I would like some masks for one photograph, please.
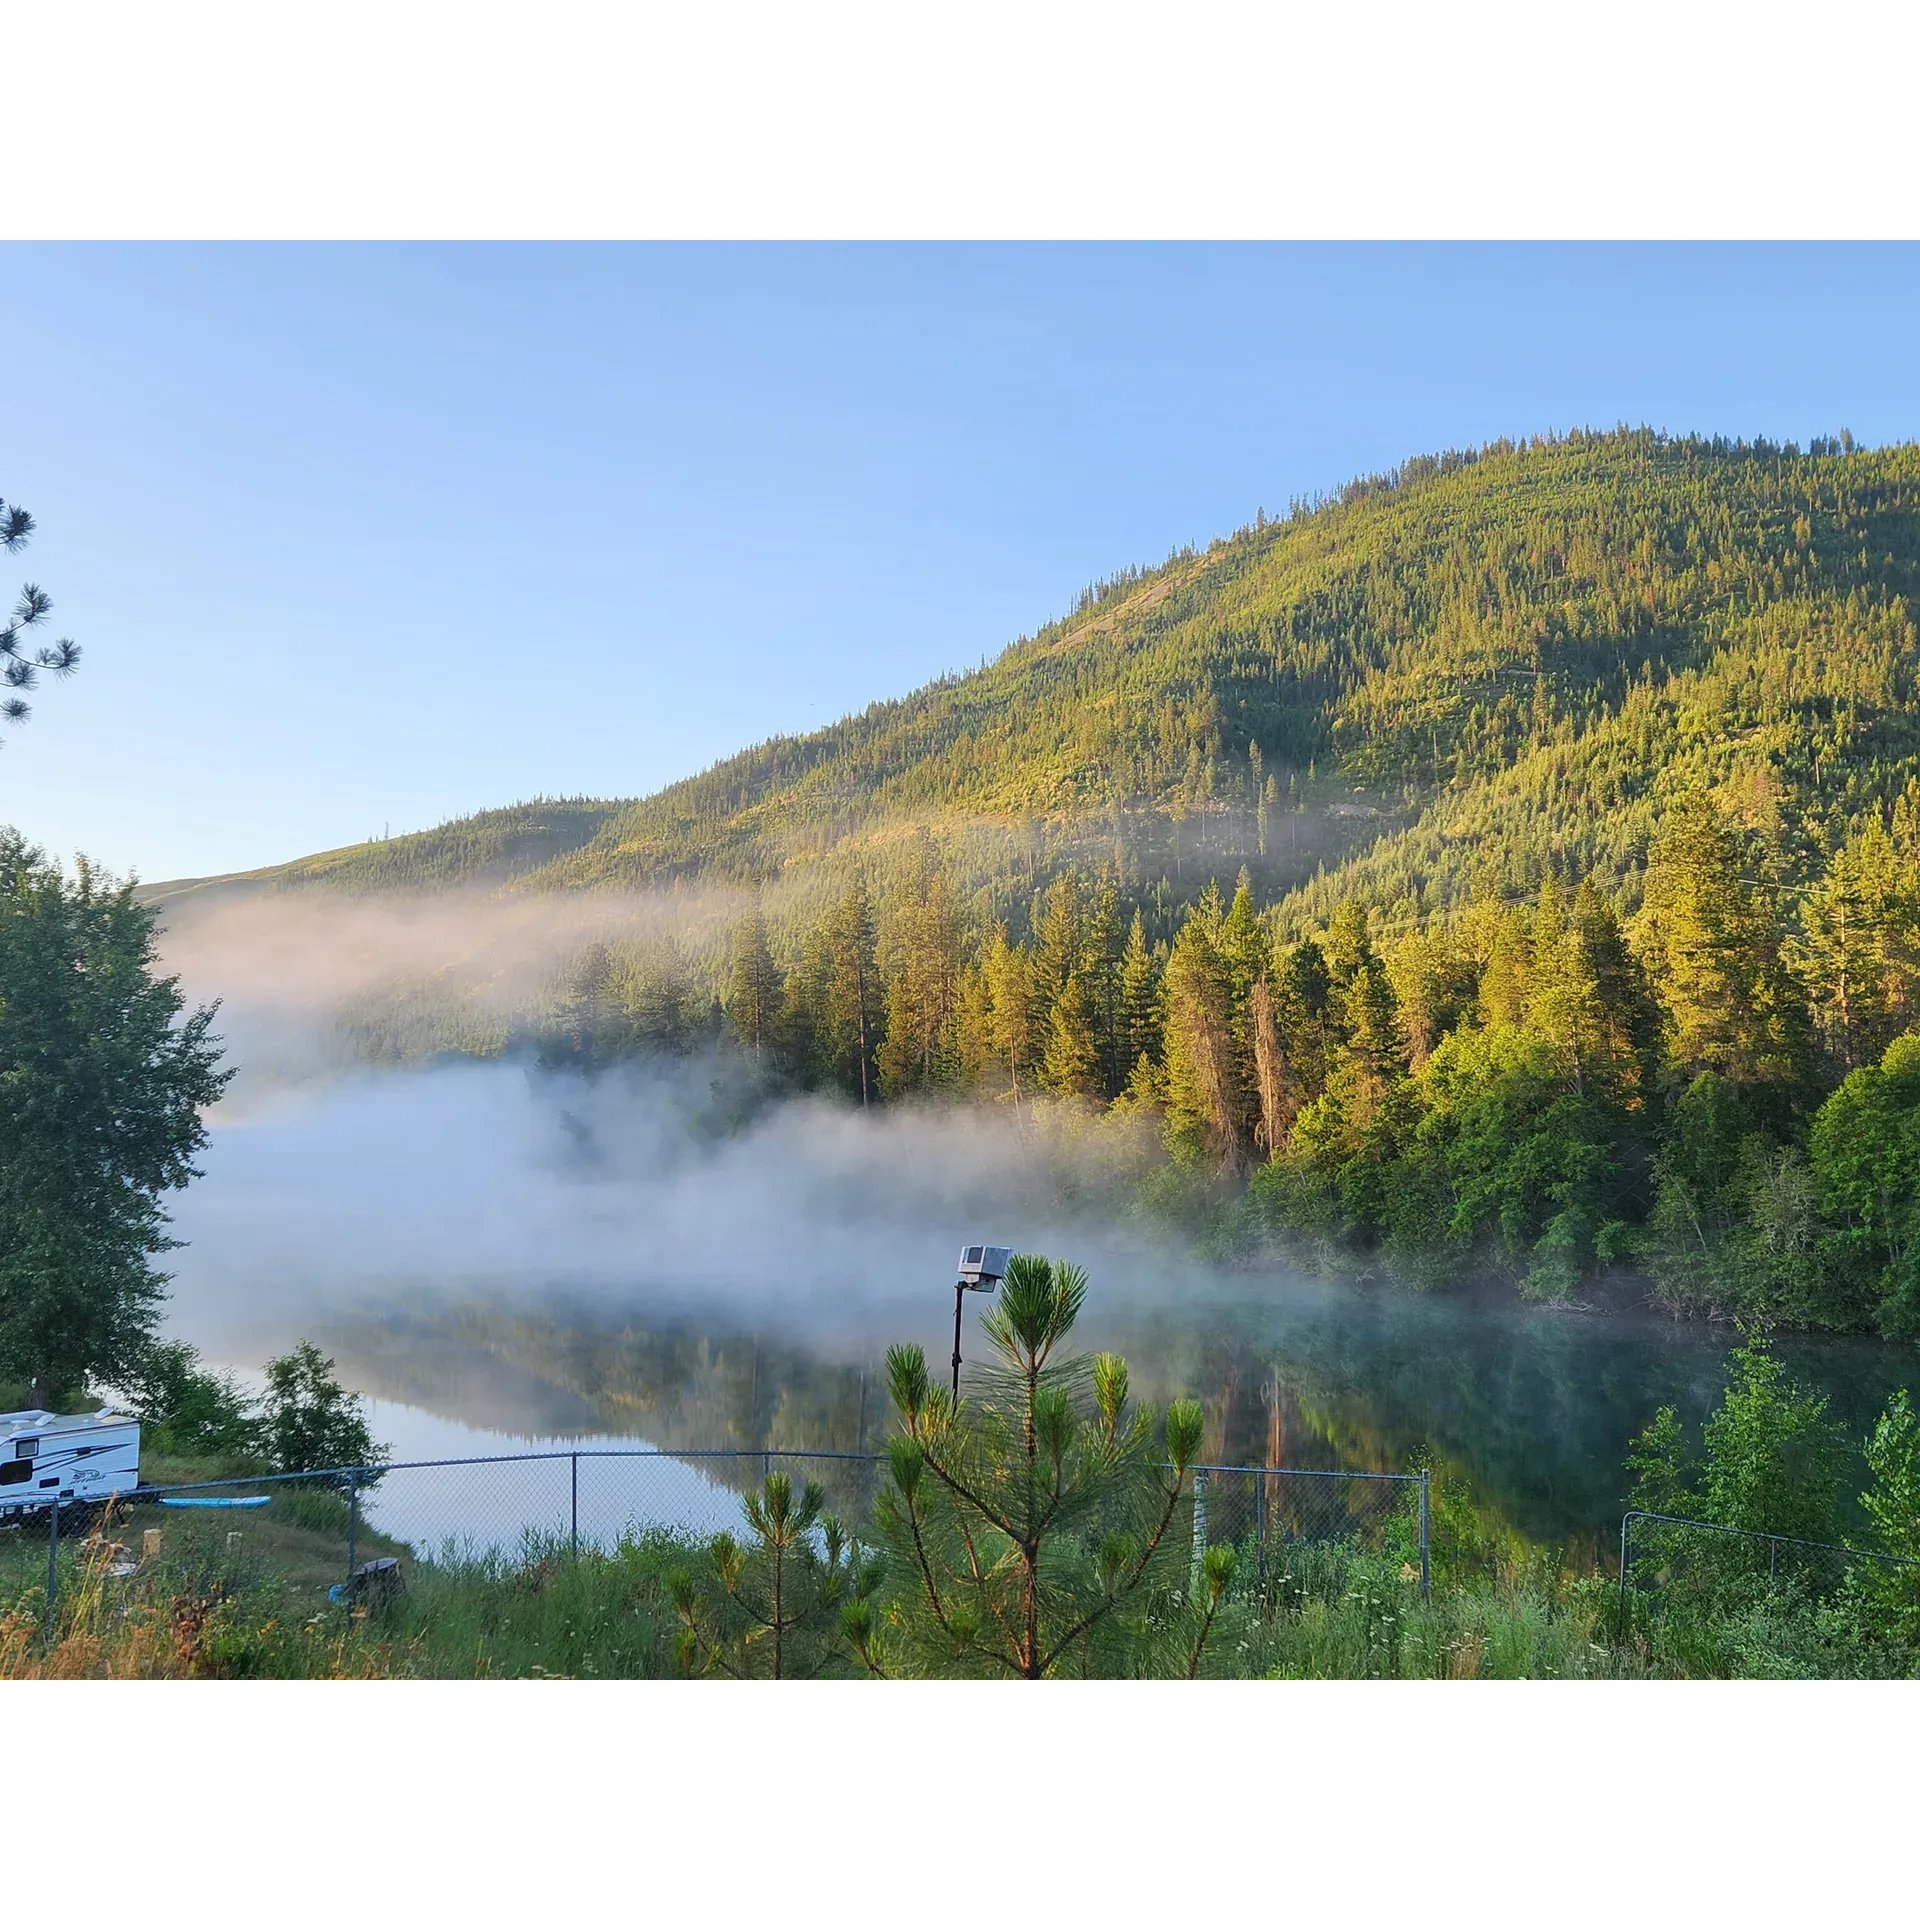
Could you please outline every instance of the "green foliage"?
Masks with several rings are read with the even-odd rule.
[[[70,638],[49,644],[34,644],[52,610],[52,599],[37,584],[24,585],[13,610],[0,628],[0,686],[7,690],[0,700],[0,718],[15,725],[28,719],[32,707],[22,696],[35,689],[42,672],[64,678],[78,666],[81,650]],[[32,515],[18,504],[0,500],[0,550],[12,555],[29,544],[36,525]]]
[[[848,1666],[850,1635],[865,1620],[867,1604],[880,1578],[879,1564],[853,1546],[838,1520],[825,1515],[825,1491],[809,1481],[796,1497],[789,1475],[775,1471],[745,1499],[745,1516],[756,1543],[746,1550],[728,1533],[713,1537],[704,1562],[676,1569],[668,1587],[681,1625],[676,1653],[683,1672],[742,1678],[810,1678]]]
[[[1876,1552],[1916,1564],[1896,1565],[1871,1561],[1855,1562],[1848,1577],[1869,1631],[1877,1638],[1920,1645],[1920,1422],[1905,1388],[1895,1394],[1879,1418],[1863,1449],[1871,1483],[1859,1498],[1872,1526],[1870,1545]]]
[[[1719,1407],[1705,1420],[1699,1463],[1691,1462],[1675,1409],[1664,1407],[1635,1443],[1628,1460],[1635,1503],[1649,1511],[1670,1513],[1722,1526],[1816,1542],[1838,1539],[1838,1504],[1845,1471],[1846,1439],[1829,1415],[1826,1399],[1790,1380],[1780,1359],[1756,1336],[1728,1356],[1729,1381]]]
[[[1176,1520],[1189,1509],[1192,1468],[1203,1432],[1199,1406],[1176,1401],[1159,1432],[1147,1408],[1129,1409],[1128,1369],[1116,1355],[1071,1360],[1059,1353],[1081,1310],[1088,1282],[1083,1270],[1036,1256],[1017,1255],[982,1326],[999,1362],[976,1371],[978,1393],[958,1404],[930,1379],[922,1349],[896,1346],[888,1355],[889,1392],[902,1425],[888,1448],[888,1477],[875,1503],[875,1524],[889,1551],[889,1578],[877,1608],[856,1610],[846,1626],[863,1662],[878,1673],[995,1674],[1035,1679],[1058,1675],[1197,1670],[1232,1569],[1230,1556],[1189,1568]]]
[[[266,1369],[266,1388],[260,1422],[266,1453],[276,1472],[306,1472],[335,1467],[375,1468],[389,1456],[389,1449],[374,1443],[358,1396],[339,1384],[334,1361],[305,1339],[288,1354],[270,1361]],[[363,1475],[363,1483],[378,1476]]]
[[[139,1374],[129,1390],[132,1407],[143,1423],[143,1445],[152,1453],[228,1457],[257,1455],[263,1450],[264,1433],[253,1402],[229,1375],[203,1368],[194,1349],[182,1342],[154,1342],[144,1355]]]
[[[1668,1406],[1660,1408],[1651,1422],[1631,1444],[1626,1463],[1629,1476],[1631,1502],[1641,1510],[1687,1518],[1698,1517],[1702,1502],[1692,1485],[1694,1474],[1685,1435],[1675,1408]]]
[[[30,1378],[37,1405],[47,1405],[94,1377],[109,1382],[138,1376],[167,1283],[151,1261],[171,1247],[162,1195],[187,1184],[205,1137],[201,1116],[232,1076],[217,1069],[211,1007],[187,1013],[176,982],[155,973],[154,915],[82,862],[71,882],[9,829],[0,829],[0,1372]]]
[[[1704,788],[1683,789],[1670,804],[1649,857],[1637,941],[1665,1021],[1663,1043],[1668,1068],[1687,1078],[1710,1071],[1738,1085],[1789,1085],[1798,1077],[1799,1013],[1781,958],[1782,929],[1769,879]]]
[[[1721,1406],[1705,1422],[1702,1486],[1704,1516],[1722,1525],[1813,1540],[1834,1539],[1846,1440],[1829,1416],[1825,1399],[1790,1381],[1779,1359],[1752,1340],[1729,1357],[1732,1377]]]
[[[1809,1157],[1821,1204],[1836,1229],[1828,1251],[1838,1269],[1853,1280],[1886,1331],[1908,1337],[1920,1332],[1920,1035],[1906,1035],[1892,1042],[1879,1065],[1856,1068],[1820,1109],[1809,1134]]]

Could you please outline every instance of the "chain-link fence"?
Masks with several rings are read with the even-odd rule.
[[[744,1497],[774,1471],[823,1486],[827,1511],[862,1532],[886,1465],[882,1455],[786,1450],[667,1451],[606,1447],[424,1461],[139,1489],[94,1512],[50,1506],[13,1529],[11,1559],[46,1555],[45,1615],[51,1632],[62,1585],[83,1573],[108,1581],[161,1557],[176,1585],[213,1591],[250,1566],[269,1568],[296,1594],[316,1605],[370,1602],[403,1579],[407,1562],[506,1567],[545,1553],[615,1550],[621,1541],[660,1529],[702,1540],[723,1532],[748,1537]],[[1417,1558],[1423,1593],[1427,1577],[1427,1476],[1209,1465],[1195,1471],[1192,1496],[1194,1547],[1230,1543],[1264,1574],[1294,1548],[1322,1545],[1374,1550],[1388,1543]]]
[[[1651,1616],[1675,1606],[1725,1608],[1789,1586],[1812,1598],[1838,1592],[1852,1571],[1874,1568],[1907,1569],[1920,1577],[1920,1561],[1842,1545],[1731,1527],[1685,1517],[1630,1509],[1621,1525],[1618,1622],[1623,1637],[1638,1609]]]
[[[1301,1547],[1328,1546],[1374,1550],[1396,1547],[1416,1566],[1422,1597],[1430,1593],[1430,1482],[1427,1472],[1401,1474],[1207,1465],[1195,1471],[1194,1536],[1196,1552],[1211,1544],[1230,1544],[1263,1582],[1271,1565]]]

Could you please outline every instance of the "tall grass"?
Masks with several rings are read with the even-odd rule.
[[[85,1539],[63,1547],[59,1614],[51,1641],[43,1637],[45,1546],[0,1560],[0,1677],[528,1677],[663,1678],[679,1674],[672,1576],[706,1555],[707,1542],[681,1531],[645,1530],[574,1552],[564,1534],[528,1533],[515,1549],[449,1554],[403,1566],[404,1591],[354,1608],[320,1602],[299,1558],[233,1551],[217,1531],[170,1531],[167,1548],[133,1564],[104,1520]],[[1608,1578],[1568,1573],[1551,1554],[1515,1551],[1466,1570],[1438,1569],[1429,1600],[1399,1542],[1374,1547],[1298,1545],[1243,1557],[1201,1663],[1204,1677],[1463,1679],[1912,1676],[1920,1662],[1916,1649],[1874,1640],[1840,1596],[1748,1585],[1636,1612],[1624,1637],[1616,1634],[1616,1589]],[[330,1544],[341,1517],[318,1495],[310,1511],[285,1512]]]

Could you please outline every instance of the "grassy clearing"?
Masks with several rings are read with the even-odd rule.
[[[358,1647],[336,1657],[331,1645],[346,1629],[344,1610],[328,1601],[328,1589],[345,1576],[349,1514],[346,1498],[320,1487],[278,1489],[263,1509],[166,1509],[146,1501],[118,1503],[94,1515],[85,1532],[63,1530],[58,1547],[59,1636],[54,1650],[42,1648],[49,1542],[45,1522],[33,1521],[0,1529],[0,1675],[33,1672],[115,1675],[366,1670]],[[356,1557],[407,1556],[408,1549],[361,1523]]]
[[[610,1549],[569,1550],[564,1538],[530,1533],[517,1549],[447,1562],[406,1562],[402,1594],[349,1612],[325,1601],[325,1585],[339,1578],[344,1504],[316,1493],[229,1544],[224,1513],[167,1512],[158,1547],[143,1553],[148,1513],[136,1511],[63,1548],[59,1630],[51,1647],[42,1642],[46,1536],[7,1537],[0,1553],[0,1677],[172,1677],[669,1678],[679,1674],[672,1576],[706,1553],[705,1541],[670,1531],[637,1532]],[[1637,1618],[1624,1641],[1615,1636],[1615,1588],[1609,1579],[1563,1575],[1545,1555],[1458,1582],[1442,1577],[1426,1602],[1400,1554],[1304,1546],[1273,1557],[1262,1574],[1246,1562],[1212,1634],[1200,1672],[1210,1678],[1582,1679],[1586,1678],[1908,1676],[1916,1671],[1916,1650],[1872,1643],[1840,1601],[1789,1587],[1739,1590]],[[393,1551],[393,1543],[367,1534],[367,1553]]]

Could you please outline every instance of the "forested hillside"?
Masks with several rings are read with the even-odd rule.
[[[1198,1207],[1240,1240],[1340,1246],[1429,1285],[1502,1267],[1533,1293],[1561,1298],[1629,1262],[1678,1308],[1920,1332],[1920,710],[1911,608],[1920,558],[1920,448],[1780,447],[1617,432],[1429,458],[1087,592],[1080,607],[991,663],[802,738],[771,741],[639,803],[515,811],[252,878],[368,889],[481,878],[523,890],[746,884],[763,898],[725,948],[668,941],[584,948],[518,1030],[550,1055],[594,1062],[633,1047],[685,1047],[725,1025],[787,1082],[858,1098],[1051,1099],[1149,1117],[1168,1150],[1162,1198]]]
[[[1817,852],[1823,829],[1865,800],[1894,798],[1918,763],[1907,602],[1914,585],[1920,449],[1866,453],[1674,442],[1641,432],[1414,461],[1395,475],[1355,484],[1334,501],[1090,591],[1078,612],[1009,649],[995,664],[801,739],[772,742],[622,811],[541,880],[569,886],[715,872],[766,879],[890,821],[920,817],[1024,826],[1092,848],[1107,839],[1128,883],[1243,859],[1270,885],[1300,851],[1302,801],[1314,806],[1311,851],[1339,800],[1328,774],[1411,830],[1390,837],[1366,867],[1371,890],[1432,903],[1461,897],[1488,859],[1503,883],[1531,888],[1549,866],[1602,871],[1629,893],[1649,840],[1658,778],[1688,773],[1753,787],[1749,806],[1776,812],[1789,858]]]
[[[1377,900],[1458,901],[1489,871],[1511,890],[1531,890],[1548,869],[1602,873],[1623,906],[1632,906],[1662,783],[1694,775],[1741,790],[1743,810],[1770,823],[1789,862],[1817,857],[1837,820],[1870,799],[1890,803],[1920,763],[1907,608],[1919,559],[1920,449],[1794,451],[1621,432],[1421,459],[1310,507],[1088,590],[1081,607],[992,662],[806,736],[773,740],[637,803],[542,802],[290,864],[260,878],[371,889],[520,875],[522,885],[579,887],[720,877],[765,882],[896,841],[903,825],[930,823],[979,885],[990,871],[1025,885],[1064,858],[1113,864],[1123,884],[1192,899],[1209,876],[1228,884],[1242,862],[1268,898],[1355,846],[1373,848],[1355,876]],[[1289,906],[1311,911],[1349,888],[1339,876]]]
[[[191,895],[208,899],[318,887],[358,892],[421,890],[504,883],[535,870],[587,842],[619,808],[617,803],[582,799],[535,800],[486,811],[396,839],[370,841],[247,873],[155,883],[137,889],[147,902],[179,901]]]

